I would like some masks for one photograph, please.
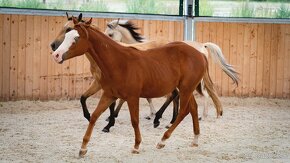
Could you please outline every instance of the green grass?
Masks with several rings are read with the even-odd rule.
[[[85,3],[78,9],[81,11],[98,11],[102,12],[110,10],[109,9],[107,5],[104,0],[96,0],[98,1]]]
[[[255,15],[255,10],[254,8],[250,6],[248,1],[244,2],[243,2],[241,6],[232,10],[232,16],[235,17],[254,17]]]
[[[23,1],[19,1],[16,5],[17,7],[22,8],[31,8],[42,9],[46,8],[46,5],[41,2],[37,0],[25,0]]]
[[[282,3],[280,7],[275,13],[275,17],[278,18],[290,18],[290,12],[289,7],[288,9],[284,3]]]
[[[213,16],[214,10],[213,11],[213,6],[207,1],[209,0],[200,0],[199,15],[202,16]]]
[[[156,14],[160,14],[160,12],[162,9],[162,8],[161,4],[154,0],[127,0],[126,2],[127,8],[127,12],[132,13],[145,13]]]

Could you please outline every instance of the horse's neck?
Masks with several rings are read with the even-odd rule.
[[[95,62],[102,72],[102,74],[111,76],[114,72],[118,66],[124,64],[120,61],[126,57],[121,51],[120,49],[124,48],[123,47],[102,33],[98,31],[90,29],[89,32],[90,33],[89,40],[91,43],[91,48],[89,49],[89,53]],[[91,64],[93,63],[92,61]]]
[[[135,40],[129,31],[123,27],[119,26],[118,27],[117,29],[121,34],[122,35],[121,42],[128,44],[130,44],[139,43],[139,42]]]

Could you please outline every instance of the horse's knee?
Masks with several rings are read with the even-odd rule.
[[[82,105],[86,103],[86,101],[87,97],[83,95],[82,95],[80,99],[80,101]]]

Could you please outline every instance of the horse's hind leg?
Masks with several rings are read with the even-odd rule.
[[[111,113],[110,111],[110,115],[106,120],[106,121],[110,121],[110,117],[113,115],[116,119],[117,118],[120,110],[122,106],[125,101],[126,100],[119,99],[119,102],[117,106],[115,111]]]
[[[155,115],[155,118],[153,124],[154,122],[154,128],[158,127],[160,125],[160,121],[159,121],[163,114],[166,109],[170,103],[170,102],[174,100],[178,94],[178,91],[175,89],[172,93],[170,97],[167,98],[165,102]]]
[[[170,123],[170,124],[167,125],[166,128],[169,128],[174,122],[175,121],[178,114],[179,102],[179,95],[177,94],[178,95],[174,98],[173,103],[173,112],[172,119]]]
[[[94,126],[96,121],[99,117],[109,106],[112,102],[116,100],[116,99],[110,96],[107,96],[104,94],[102,95],[97,107],[93,113],[92,114],[91,119],[90,117],[90,122],[86,131],[85,135],[84,135],[82,144],[81,149],[79,152],[79,156],[82,157],[86,154],[87,150],[87,145],[90,139]]]
[[[105,132],[109,132],[111,127],[114,126],[115,122],[115,118],[114,111],[116,103],[116,101],[114,101],[109,107],[110,111],[109,122],[107,126],[103,128],[103,130],[101,131]]]
[[[191,113],[193,123],[194,137],[194,139],[192,144],[193,148],[194,146],[198,146],[198,139],[200,132],[199,124],[198,113],[198,106],[195,99],[193,95],[192,95],[189,100],[189,104],[188,104],[190,115]]]
[[[180,108],[179,112],[175,121],[164,134],[161,140],[162,141],[157,144],[157,148],[160,149],[164,147],[165,146],[165,142],[171,135],[174,130],[189,112],[188,104],[189,98],[191,94],[190,92],[190,94],[182,95],[180,93]]]
[[[97,92],[101,89],[101,87],[97,80],[94,80],[94,81],[86,92],[81,96],[80,100],[82,107],[84,116],[89,122],[90,120],[90,114],[87,108],[86,101],[86,99]]]
[[[146,119],[150,120],[156,113],[153,103],[152,104],[152,99],[151,98],[147,98],[147,100],[149,104],[150,109],[150,113],[149,116],[145,117]]]

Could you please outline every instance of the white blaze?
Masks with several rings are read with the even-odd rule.
[[[65,34],[65,36],[64,41],[62,43],[55,52],[54,51],[52,55],[54,59],[57,63],[59,63],[63,60],[62,58],[64,53],[66,53],[69,49],[74,42],[75,44],[75,38],[80,36],[76,30],[72,30]]]

